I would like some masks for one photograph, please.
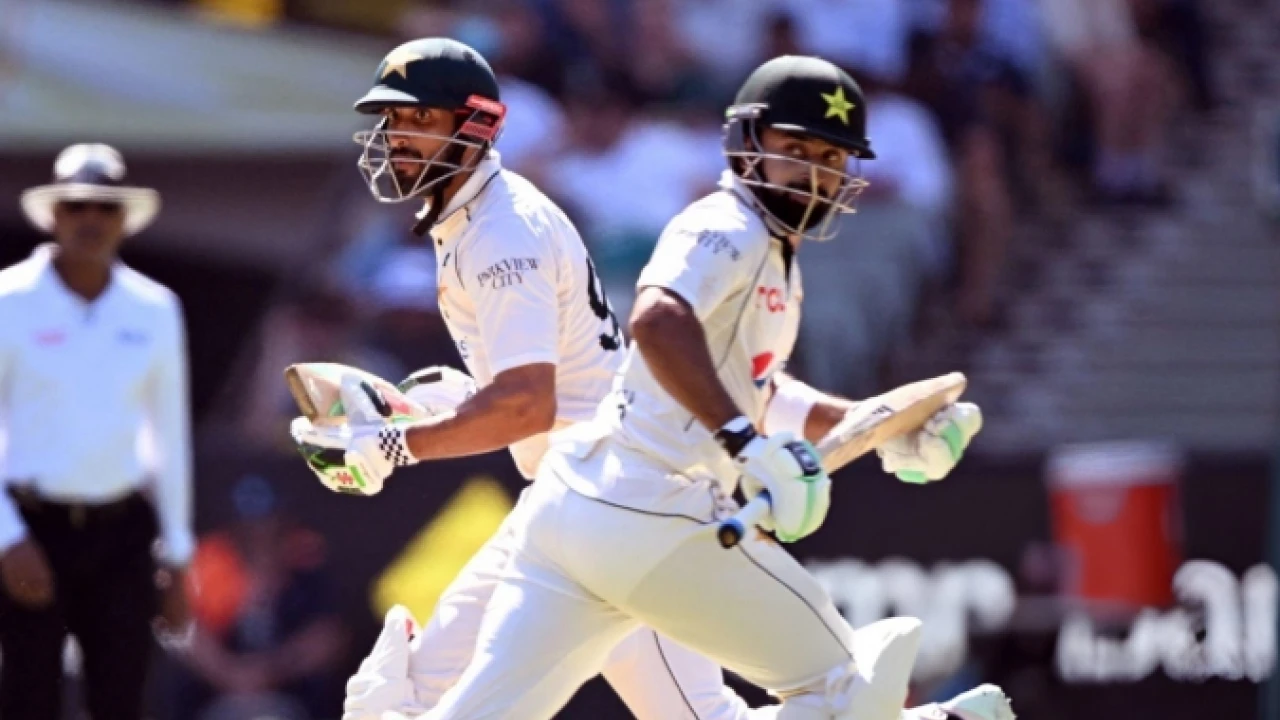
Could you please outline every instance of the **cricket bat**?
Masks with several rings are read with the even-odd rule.
[[[822,466],[830,474],[896,437],[918,430],[937,412],[957,401],[967,387],[967,379],[961,372],[954,373],[908,384],[860,402],[816,444]],[[759,524],[771,510],[768,492],[761,492],[736,514],[721,524],[718,531],[718,538],[723,547],[732,548],[738,544],[748,528]]]
[[[371,373],[340,363],[310,362],[293,364],[285,369],[284,374],[290,393],[304,416],[315,425],[341,425],[347,421],[346,412],[341,400],[341,388],[345,377],[349,383],[353,377],[366,383],[375,390],[377,397],[370,397],[385,418],[399,416],[420,418],[428,416],[426,410],[410,399],[393,384]]]

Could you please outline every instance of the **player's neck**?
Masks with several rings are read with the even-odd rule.
[[[454,175],[445,185],[441,194],[441,205],[440,212],[447,208],[463,187],[475,172],[475,167],[461,171]]]

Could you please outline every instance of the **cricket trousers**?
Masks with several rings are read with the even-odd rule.
[[[471,664],[425,719],[432,720],[551,719],[581,686],[605,665],[619,644],[643,625],[784,699],[775,716],[780,720],[898,720],[906,697],[908,673],[918,642],[894,643],[896,631],[889,628],[880,661],[884,677],[857,670],[853,633],[815,579],[779,545],[760,537],[749,537],[732,551],[721,548],[716,539],[717,520],[728,510],[709,483],[666,484],[666,495],[642,510],[577,492],[569,487],[587,480],[602,486],[625,482],[627,473],[644,473],[635,460],[603,452],[588,463],[551,450],[536,480],[511,516],[516,550],[486,608]],[[914,627],[901,631],[914,638],[917,622]]]
[[[751,709],[725,682],[721,666],[646,628],[636,628],[619,643],[595,671],[603,675],[637,720],[763,720],[774,717],[774,708]],[[418,703],[431,709],[457,681],[471,661],[487,604],[517,552],[519,514],[514,512],[468,563],[442,595],[433,614],[414,643],[409,668]]]
[[[31,538],[40,545],[48,559],[54,579],[55,602],[43,609],[30,609],[17,604],[0,589],[0,717],[4,720],[55,720],[61,716],[64,643],[68,635],[74,635],[81,649],[83,686],[89,717],[93,720],[141,720],[143,697],[152,644],[151,625],[158,603],[152,545],[158,531],[153,505],[138,493],[117,501],[101,505],[68,505],[19,496],[19,507]]]

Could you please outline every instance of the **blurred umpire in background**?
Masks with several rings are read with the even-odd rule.
[[[60,716],[63,647],[68,633],[76,637],[82,652],[86,705],[93,720],[139,720],[155,618],[161,632],[184,632],[187,622],[181,570],[192,554],[189,405],[183,318],[179,301],[171,291],[120,263],[116,254],[122,240],[148,226],[160,208],[155,190],[124,186],[125,166],[119,153],[107,145],[81,144],[64,149],[55,162],[53,184],[27,189],[20,201],[29,221],[55,238],[21,262],[0,272],[0,429],[7,440],[0,457],[6,493],[0,493],[0,712],[2,720],[52,720]],[[159,538],[161,569],[152,555]]]

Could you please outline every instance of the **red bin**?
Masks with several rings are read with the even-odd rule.
[[[1173,604],[1172,578],[1181,562],[1181,518],[1178,490],[1183,460],[1175,448],[1164,444],[1143,442],[1118,442],[1065,446],[1055,451],[1048,460],[1048,478],[1054,539],[1067,558],[1066,593],[1074,599],[1114,604],[1135,609],[1143,607],[1165,608]]]

